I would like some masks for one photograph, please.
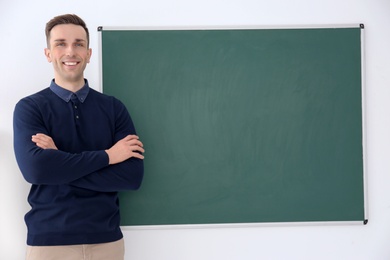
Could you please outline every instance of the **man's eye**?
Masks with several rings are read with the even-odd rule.
[[[56,46],[65,46],[65,43],[57,43]]]

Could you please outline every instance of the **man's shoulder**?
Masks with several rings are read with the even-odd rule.
[[[45,89],[39,91],[33,94],[26,96],[22,98],[17,102],[15,106],[14,113],[19,115],[21,114],[30,113],[34,113],[37,111],[45,111],[50,110],[51,104],[56,103],[52,101],[55,100],[55,95],[53,95],[53,93],[49,88],[45,88]]]
[[[24,97],[20,99],[18,103],[22,103],[26,102],[31,103],[41,103],[41,102],[49,99],[52,98],[53,94],[50,88],[46,88],[37,92]]]
[[[48,97],[48,96],[52,95],[52,92],[49,87],[46,88],[41,90],[35,93],[29,95],[23,98],[22,99],[22,100],[27,99],[34,99],[32,100],[41,99],[47,99]]]
[[[96,99],[100,102],[120,103],[122,102],[117,98],[113,96],[100,92],[91,88],[90,88],[88,96],[90,96],[94,99]]]

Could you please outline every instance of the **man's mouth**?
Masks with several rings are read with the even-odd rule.
[[[78,64],[78,62],[63,62],[64,65],[69,66],[74,66]]]

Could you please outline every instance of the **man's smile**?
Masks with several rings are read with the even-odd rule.
[[[67,61],[62,63],[65,65],[68,66],[74,66],[78,64],[78,62],[74,61]]]

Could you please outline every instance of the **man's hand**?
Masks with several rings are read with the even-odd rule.
[[[37,133],[37,134],[32,136],[32,141],[39,147],[45,149],[53,149],[58,150],[58,149],[55,144],[53,140],[50,136],[41,133]]]
[[[109,149],[105,150],[109,157],[109,164],[114,164],[122,162],[132,157],[140,159],[144,159],[144,156],[140,153],[144,153],[143,145],[138,136],[134,135],[129,135],[124,138],[120,140],[113,146]]]

